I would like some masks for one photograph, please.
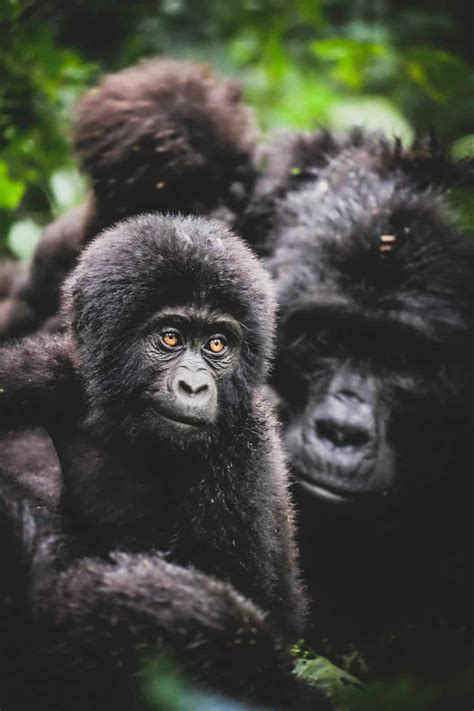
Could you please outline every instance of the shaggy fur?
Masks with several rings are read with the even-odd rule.
[[[0,591],[2,645],[0,652],[3,673],[0,694],[2,707],[8,711],[21,711],[25,709],[82,711],[85,707],[110,708],[126,711],[147,709],[143,673],[151,662],[157,675],[163,669],[161,653],[165,651],[165,664],[171,660],[186,669],[189,680],[224,691],[240,698],[272,704],[272,708],[325,709],[329,707],[310,690],[297,683],[290,673],[291,663],[281,639],[276,635],[259,609],[239,594],[231,585],[206,576],[191,567],[184,568],[167,562],[161,555],[113,553],[107,561],[88,558],[65,564],[65,554],[57,522],[52,512],[0,472],[0,558],[8,573],[2,580]]]
[[[249,177],[249,158],[255,146],[256,131],[250,109],[241,103],[241,92],[236,84],[217,79],[209,66],[164,59],[143,62],[139,65],[108,76],[79,103],[75,137],[75,147],[82,166],[92,179],[99,212],[103,223],[109,224],[118,217],[150,210],[199,213],[215,208],[221,201],[239,204],[239,184],[246,185]]]
[[[474,185],[474,160],[450,161],[443,147],[439,146],[433,137],[416,140],[408,150],[404,149],[400,141],[385,139],[382,134],[370,133],[355,127],[351,132],[338,136],[328,131],[323,130],[312,133],[284,133],[268,144],[259,147],[256,153],[256,160],[261,168],[253,188],[249,202],[240,215],[237,223],[239,233],[262,254],[271,254],[280,217],[289,211],[286,205],[286,197],[319,183],[323,173],[334,159],[340,160],[343,155],[352,156],[359,169],[366,167],[368,171],[384,177],[404,176],[404,180],[417,192],[432,188],[443,190],[455,187],[470,187]],[[348,172],[342,166],[341,186],[346,182]],[[319,189],[325,191],[324,182]]]
[[[63,329],[62,318],[58,312],[60,287],[87,243],[103,228],[111,225],[121,218],[152,210],[200,214],[213,213],[228,224],[232,223],[234,213],[238,212],[253,180],[252,158],[256,136],[256,130],[251,112],[241,101],[238,86],[213,74],[208,66],[167,59],[155,59],[107,76],[79,102],[74,130],[74,146],[82,168],[92,181],[92,191],[84,205],[74,208],[47,227],[27,269],[5,262],[0,268],[0,342],[5,342],[40,329],[53,332]],[[46,436],[41,442],[39,433],[26,431],[11,437],[0,437],[0,459],[13,474],[22,478],[32,465],[41,471],[58,467]]]
[[[298,575],[285,468],[273,418],[260,390],[267,373],[273,327],[273,300],[266,275],[246,247],[217,224],[198,219],[148,216],[125,222],[103,234],[88,247],[67,284],[64,311],[70,333],[64,336],[37,336],[1,353],[2,421],[8,425],[41,425],[48,430],[56,447],[64,477],[58,514],[74,555],[99,555],[108,560],[115,549],[138,554],[113,558],[112,563],[82,562],[71,565],[37,603],[55,618],[44,637],[78,648],[76,663],[82,670],[92,654],[92,664],[101,669],[102,656],[116,671],[120,661],[131,675],[135,663],[129,660],[137,637],[144,648],[168,646],[195,677],[234,693],[284,705],[291,702],[278,697],[290,680],[269,689],[267,670],[275,667],[276,642],[269,641],[261,613],[232,590],[227,582],[261,606],[284,635],[291,638],[300,630],[306,608]],[[165,435],[154,407],[141,395],[157,373],[153,355],[153,315],[164,306],[188,307],[200,314],[206,310],[230,313],[241,325],[240,355],[233,371],[218,381],[218,416],[205,433]],[[258,645],[245,661],[255,677],[252,683],[234,653],[234,636],[241,629],[249,645]],[[190,564],[224,581],[220,584],[188,569]],[[33,585],[43,587],[42,572],[33,577]],[[167,563],[155,556],[155,550],[166,551]],[[116,685],[112,674],[112,683],[101,682],[105,691]]]
[[[47,227],[27,272],[10,290],[11,297],[0,304],[0,341],[35,331],[57,312],[60,287],[85,245],[102,229],[122,218],[148,211],[177,212],[193,214],[214,214],[231,224],[234,212],[239,212],[253,178],[252,160],[257,131],[251,112],[241,101],[239,87],[214,75],[208,66],[167,59],[142,61],[138,66],[107,76],[79,102],[74,133],[74,146],[82,168],[92,181],[92,192],[86,204],[69,212]],[[48,327],[58,328],[57,318]]]
[[[408,153],[377,136],[355,132],[340,142],[327,133],[291,136],[269,150],[267,172],[257,186],[255,198],[242,223],[242,232],[267,254],[266,264],[275,281],[281,315],[273,385],[281,401],[286,446],[298,485],[296,490],[301,519],[302,565],[312,593],[319,634],[325,631],[339,653],[354,643],[380,671],[388,673],[417,669],[436,679],[455,670],[467,648],[466,630],[470,617],[470,490],[472,471],[472,361],[474,285],[474,242],[455,226],[439,189],[427,186],[428,175],[436,186],[472,180],[472,166],[450,164],[446,159],[417,147]],[[376,644],[383,639],[384,655]]]

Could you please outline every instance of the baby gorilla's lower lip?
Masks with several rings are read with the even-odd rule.
[[[193,428],[198,429],[202,429],[210,423],[207,420],[193,416],[184,414],[179,416],[171,415],[168,413],[164,414],[162,410],[157,410],[158,414],[165,420],[174,424],[182,425]]]

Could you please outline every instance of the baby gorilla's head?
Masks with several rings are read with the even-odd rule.
[[[264,382],[271,353],[274,324],[274,302],[268,277],[245,245],[217,223],[201,219],[149,215],[126,221],[100,235],[84,253],[65,287],[64,310],[78,346],[78,368],[87,394],[88,424],[103,436],[122,435],[184,444],[198,440],[212,440],[221,431],[222,421],[235,425],[244,420],[256,388]]]

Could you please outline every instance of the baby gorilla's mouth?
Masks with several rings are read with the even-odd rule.
[[[197,417],[197,416],[185,413],[173,414],[166,412],[166,414],[160,409],[156,408],[157,413],[165,420],[174,424],[182,425],[193,428],[198,429],[202,429],[206,427],[209,423],[206,419]]]

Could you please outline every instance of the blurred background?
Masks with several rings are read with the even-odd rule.
[[[321,124],[340,131],[357,124],[401,137],[405,143],[433,129],[455,160],[474,156],[474,0],[248,0],[0,0],[0,257],[29,258],[45,224],[82,199],[88,187],[77,170],[68,139],[75,100],[105,72],[118,70],[144,57],[164,53],[175,57],[206,61],[221,72],[241,80],[247,101],[255,108],[263,133],[284,128],[309,129]],[[416,688],[410,680],[402,680],[391,686],[370,687],[347,707],[390,711],[401,708],[416,711],[432,708],[431,690]],[[237,710],[238,706],[185,693],[186,686],[175,673],[158,675],[151,673],[149,694],[159,708]],[[320,658],[310,662],[317,667],[309,673],[332,692],[355,681]],[[450,194],[452,205],[466,229],[474,231],[474,192],[457,190]]]
[[[241,80],[247,101],[255,107],[262,130],[315,127],[319,123],[339,130],[357,124],[399,136],[406,142],[433,129],[455,159],[474,155],[474,3],[469,0],[341,0],[117,0],[0,0],[0,256],[29,257],[45,223],[82,199],[87,188],[75,166],[68,138],[70,119],[76,99],[105,72],[117,70],[144,57],[164,53],[174,56],[206,61],[223,73]],[[472,193],[456,191],[451,195],[453,204],[467,228],[474,229],[474,199]]]

